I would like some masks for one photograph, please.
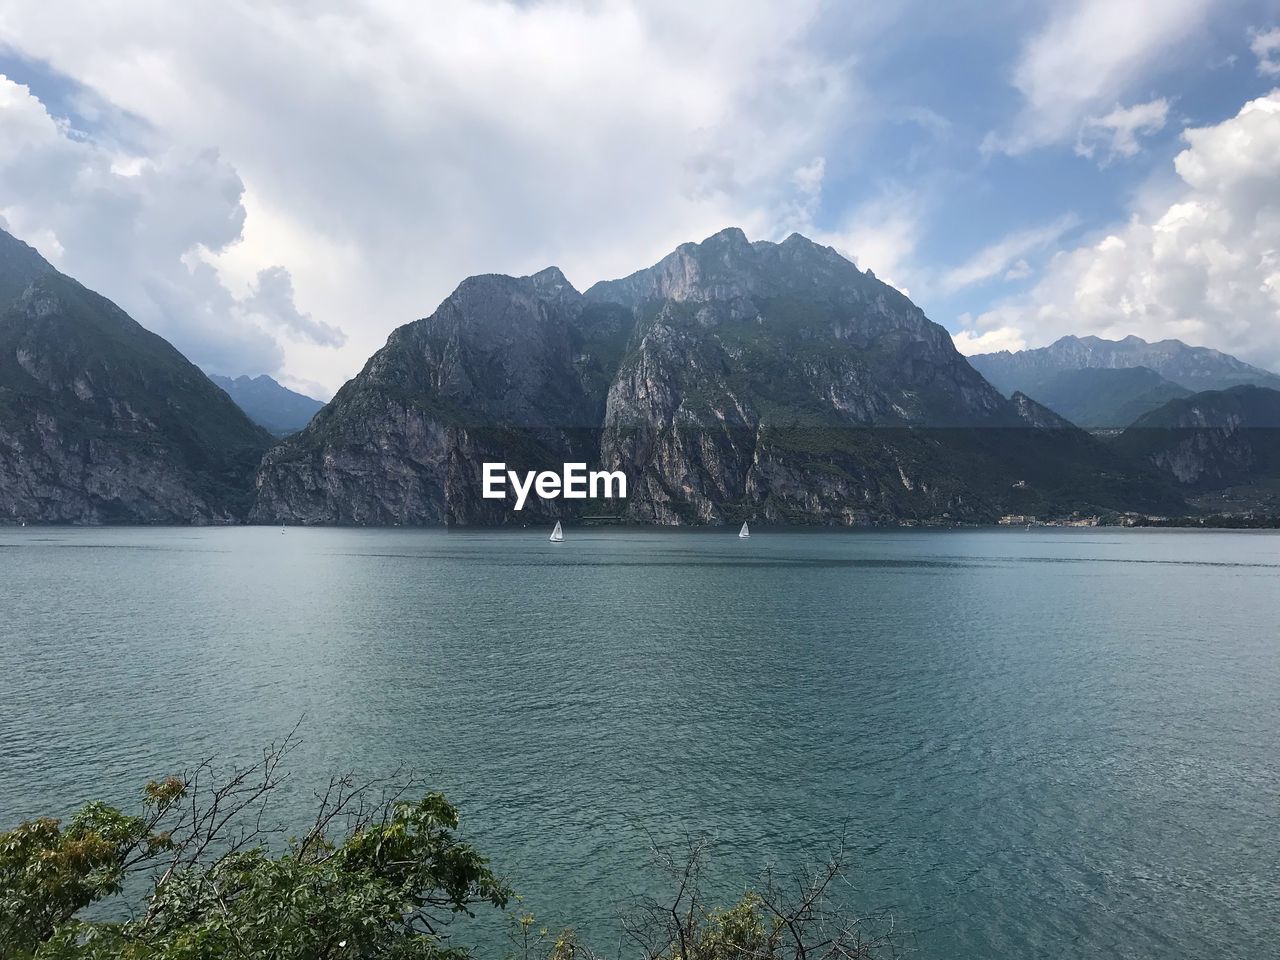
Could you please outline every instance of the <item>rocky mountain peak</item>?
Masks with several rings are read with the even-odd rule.
[[[562,272],[559,267],[552,265],[531,275],[530,278],[539,294],[545,296],[559,295],[565,292],[579,293]]]
[[[1010,399],[1019,418],[1031,427],[1042,429],[1075,429],[1075,425],[1049,408],[1039,403],[1022,392],[1018,391],[1013,393]]]
[[[622,279],[597,283],[585,295],[595,302],[614,302],[633,307],[649,301],[703,302],[755,297],[802,296],[807,300],[864,299],[893,289],[881,285],[832,248],[819,245],[795,232],[781,243],[748,240],[741,228],[729,227],[698,243],[684,243],[656,264]]]
[[[535,295],[546,301],[560,303],[573,303],[581,299],[581,295],[558,267],[550,266],[528,277],[532,283]]]

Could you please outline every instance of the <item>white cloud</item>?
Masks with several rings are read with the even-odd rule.
[[[280,327],[297,337],[320,346],[341,347],[347,339],[339,328],[316,320],[299,310],[294,302],[294,294],[291,276],[283,267],[273,266],[260,271],[251,287],[249,296],[240,301],[239,309],[244,315],[262,319],[268,325]]]
[[[1011,80],[1023,97],[1024,107],[1009,129],[988,135],[983,149],[1017,155],[1039,147],[1074,141],[1087,121],[1120,99],[1153,67],[1167,67],[1178,46],[1201,26],[1216,0],[1074,0],[1061,7],[1023,49]]]
[[[1030,275],[1032,270],[1028,262],[1024,259],[1020,258],[1010,266],[1004,275],[1004,280],[1009,281],[1015,281],[1024,279]]]
[[[795,170],[792,176],[793,181],[804,197],[815,197],[820,194],[825,174],[825,158],[819,156]]]
[[[1146,103],[1136,104],[1128,108],[1118,105],[1105,115],[1086,119],[1078,135],[1076,149],[1078,155],[1090,158],[1098,157],[1100,166],[1106,166],[1118,157],[1129,158],[1139,153],[1139,136],[1154,134],[1166,126],[1169,105],[1166,99],[1160,98]]]
[[[1095,242],[1056,255],[1031,293],[1005,302],[965,326],[970,337],[1010,329],[1034,345],[1046,343],[1065,333],[1119,338],[1132,333],[1151,340],[1172,337],[1226,351],[1263,366],[1280,370],[1280,163],[1280,90],[1245,104],[1237,115],[1215,125],[1183,131],[1187,146],[1173,161],[1182,187],[1167,205],[1149,215],[1139,213]]]
[[[896,185],[888,185],[881,193],[846,215],[835,229],[820,229],[811,224],[803,224],[798,228],[816,242],[831,246],[863,270],[871,270],[881,280],[910,296],[909,281],[916,271],[912,261],[918,244],[923,216],[923,200],[918,193]]]
[[[1011,233],[999,241],[981,250],[965,263],[944,274],[942,284],[943,290],[949,293],[990,279],[1008,271],[1015,275],[1006,279],[1018,279],[1031,271],[1024,256],[1056,242],[1079,222],[1075,215],[1068,214],[1042,226]],[[1015,265],[1018,269],[1010,271]]]
[[[276,371],[284,355],[274,335],[292,322],[280,312],[295,309],[288,299],[288,272],[272,267],[274,313],[251,311],[222,282],[209,260],[238,239],[244,219],[239,176],[216,151],[160,147],[144,156],[121,154],[117,146],[100,144],[53,117],[28,89],[0,75],[0,215],[9,231],[34,245],[57,267],[119,303],[142,324],[168,338],[197,363],[217,372]]]
[[[953,334],[953,340],[958,351],[966,356],[1005,350],[1015,352],[1025,349],[1027,344],[1017,329],[1010,327],[999,327],[978,334],[969,329]]]
[[[280,263],[291,275],[299,312],[348,334],[341,351],[281,335],[286,374],[336,385],[357,370],[393,327],[429,312],[466,275],[483,272],[528,273],[555,262],[580,286],[656,260],[679,243],[737,223],[754,236],[774,236],[808,209],[821,181],[820,157],[868,113],[851,67],[866,24],[844,22],[839,44],[811,43],[823,6],[818,0],[790,4],[619,0],[424,4],[395,0],[369,5],[224,3],[201,9],[153,0],[121,5],[82,1],[64,5],[11,3],[0,18],[0,40],[76,79],[188,149],[212,144],[243,185],[243,239],[212,246],[209,260],[227,285],[245,295],[263,268]]]
[[[1252,32],[1250,48],[1258,60],[1257,70],[1260,75],[1267,76],[1273,76],[1280,75],[1280,27],[1276,27],[1266,31],[1256,31]]]

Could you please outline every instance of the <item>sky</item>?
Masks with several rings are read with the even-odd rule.
[[[212,374],[267,374],[323,399],[359,370],[395,327],[428,314],[469,274],[529,274],[554,263],[580,288],[652,264],[679,244],[739,225],[754,239],[780,240],[797,231],[834,248],[906,292],[969,353],[1042,346],[1065,334],[1183,339],[1280,371],[1280,0],[1001,0],[862,4],[791,0],[477,0],[461,3],[224,0],[218,4],[175,4],[166,0],[10,0],[0,8],[0,226],[30,243],[60,269],[114,300]]]

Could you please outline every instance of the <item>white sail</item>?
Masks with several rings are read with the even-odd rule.
[[[748,525],[745,521],[742,526],[738,535],[739,537],[744,539],[750,537],[750,533]]]
[[[549,538],[551,542],[562,542],[564,538],[561,524],[558,520]]]

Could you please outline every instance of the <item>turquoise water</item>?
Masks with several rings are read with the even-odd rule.
[[[854,864],[849,895],[861,909],[890,909],[918,957],[952,960],[1046,957],[1273,957],[1280,892],[1280,536],[1268,533],[1072,530],[905,533],[697,533],[570,529],[566,544],[548,544],[545,531],[489,533],[275,529],[3,529],[0,536],[0,826],[99,797],[125,801],[143,781],[209,753],[245,758],[304,718],[295,787],[348,768],[379,772],[409,762],[460,803],[464,827],[548,922],[576,921],[610,951],[614,917],[630,892],[645,886],[647,835],[714,834],[716,875],[732,886],[827,853],[844,833]]]

